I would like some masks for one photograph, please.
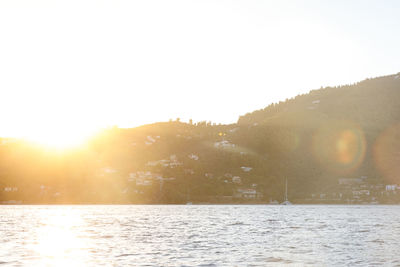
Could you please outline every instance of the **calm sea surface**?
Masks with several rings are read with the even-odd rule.
[[[0,264],[14,266],[188,266],[274,266],[278,265],[299,266],[365,266],[375,265],[400,266],[400,206],[265,206],[261,205],[245,206],[196,205],[186,206],[95,206],[0,206]]]

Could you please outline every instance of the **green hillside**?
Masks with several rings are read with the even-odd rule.
[[[241,116],[236,124],[220,125],[203,122],[194,124],[177,121],[152,124],[130,129],[111,128],[103,131],[80,149],[60,152],[49,150],[20,140],[0,139],[0,202],[7,203],[254,203],[283,200],[284,185],[287,178],[289,186],[289,200],[300,203],[315,203],[324,202],[342,203],[367,201],[398,202],[397,196],[388,194],[384,187],[388,184],[400,184],[400,170],[397,165],[400,155],[400,74],[365,80],[352,85],[322,88]],[[355,185],[340,185],[338,181],[344,179],[358,179]]]

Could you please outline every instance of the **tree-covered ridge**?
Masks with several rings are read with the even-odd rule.
[[[389,124],[400,119],[400,108],[398,103],[399,99],[400,73],[392,75],[366,80],[350,85],[322,88],[318,90],[312,90],[307,94],[300,95],[282,102],[272,104],[263,109],[252,112],[240,117],[238,121],[239,125],[243,124],[264,123],[274,123],[277,119],[277,123],[286,123],[288,119],[290,124],[296,123],[311,123],[312,125],[327,118],[353,120],[365,127],[378,128]]]
[[[286,178],[289,184],[289,199],[301,203],[310,202],[314,203],[323,202],[345,203],[355,201],[384,202],[397,201],[395,194],[387,195],[398,187],[386,192],[385,185],[400,184],[399,169],[397,165],[400,146],[398,135],[400,131],[400,74],[364,80],[354,85],[320,89],[242,116],[237,123],[229,125],[218,125],[207,122],[193,123],[184,123],[179,120],[142,126],[130,129],[111,128],[103,131],[81,148],[64,152],[48,150],[22,140],[0,139],[0,202],[14,201],[28,203],[226,203],[282,201]]]

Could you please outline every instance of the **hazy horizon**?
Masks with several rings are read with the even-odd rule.
[[[397,73],[400,69],[399,56],[400,37],[395,32],[400,26],[397,14],[400,9],[400,3],[393,1],[351,1],[278,1],[239,1],[235,2],[213,1],[152,1],[140,2],[118,1],[71,1],[67,3],[47,1],[1,1],[0,6],[0,33],[4,40],[0,44],[0,69],[3,77],[0,82],[3,94],[0,111],[4,114],[0,128],[0,136],[26,137],[40,140],[57,136],[61,138],[77,138],[91,134],[98,129],[114,125],[124,128],[179,118],[183,121],[211,121],[224,124],[236,122],[240,115],[321,87],[348,84],[368,78]]]

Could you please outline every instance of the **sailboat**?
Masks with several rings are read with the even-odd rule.
[[[187,200],[186,205],[192,205],[193,203],[188,199],[190,199],[189,194],[189,189],[187,189],[187,193],[186,196]]]
[[[287,177],[286,180],[285,194],[284,201],[280,204],[283,205],[292,205],[292,203],[288,200],[287,187],[288,189],[287,184]]]

